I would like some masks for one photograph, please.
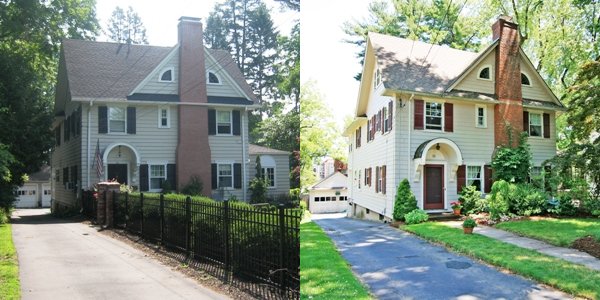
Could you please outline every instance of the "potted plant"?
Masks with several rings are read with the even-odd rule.
[[[471,218],[466,218],[468,219],[465,219],[462,225],[465,234],[472,234],[474,227],[478,226],[475,220]]]
[[[451,202],[451,206],[454,212],[454,215],[460,215],[460,212],[462,208],[462,205],[460,201],[453,201],[455,202]]]

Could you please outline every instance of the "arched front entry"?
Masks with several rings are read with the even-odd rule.
[[[114,180],[120,183],[134,186],[138,186],[139,176],[140,156],[137,150],[132,146],[126,143],[113,143],[106,147],[103,155],[104,171],[104,180]]]
[[[415,152],[413,163],[415,167],[415,180],[421,182],[422,186],[420,201],[421,207],[427,210],[445,209],[449,208],[448,193],[449,182],[456,182],[456,173],[459,166],[463,164],[462,154],[459,147],[451,140],[444,138],[438,138],[426,141],[419,146]]]

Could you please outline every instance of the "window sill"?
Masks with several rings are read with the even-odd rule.
[[[485,126],[477,126],[476,124],[475,128],[483,129],[487,129],[489,127]]]

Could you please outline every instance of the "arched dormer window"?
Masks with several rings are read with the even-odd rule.
[[[159,76],[159,82],[173,82],[174,80],[173,72],[174,74],[173,68],[169,68],[162,71]]]
[[[531,86],[531,83],[529,78],[526,74],[522,73],[521,74],[521,81],[522,85]]]
[[[479,70],[478,78],[481,79],[490,80],[492,79],[491,68],[490,66],[485,66]]]
[[[217,75],[217,74],[211,71],[208,71],[207,74],[207,83],[212,84],[221,84],[220,79]]]

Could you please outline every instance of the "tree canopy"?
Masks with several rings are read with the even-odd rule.
[[[113,11],[110,19],[107,25],[108,35],[109,39],[115,42],[127,44],[148,44],[145,27],[141,19],[131,6],[129,6],[126,12],[121,7],[117,6]]]

